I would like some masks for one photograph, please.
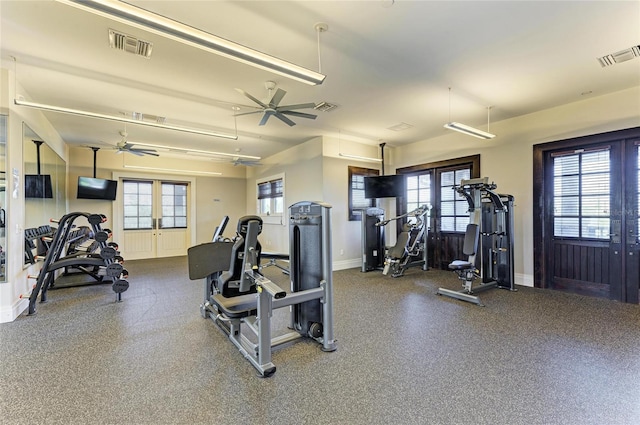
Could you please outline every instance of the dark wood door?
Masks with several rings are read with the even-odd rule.
[[[546,286],[554,289],[636,303],[638,299],[640,252],[638,241],[638,139],[622,139],[546,152],[544,170],[546,184],[544,234],[549,235],[545,242]]]

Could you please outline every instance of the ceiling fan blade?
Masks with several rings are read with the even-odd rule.
[[[254,114],[263,112],[263,110],[258,110],[249,112],[241,113],[234,114],[235,117],[240,116]]]
[[[284,122],[290,126],[295,126],[296,124],[296,123],[285,116],[281,113],[277,111],[272,115]]]
[[[314,103],[307,103],[303,104],[299,104],[282,106],[277,108],[280,112],[284,111],[288,111],[298,109],[304,109],[315,108],[316,104]]]
[[[266,110],[259,124],[261,126],[265,125],[271,115],[272,115],[275,113],[271,110]]]
[[[278,111],[283,114],[299,117],[302,118],[314,119],[318,116],[316,115],[305,113],[294,111]]]
[[[144,154],[157,155],[157,151],[153,150],[141,149],[131,149],[131,151],[139,152]]]
[[[276,108],[282,99],[286,94],[287,92],[282,89],[278,88],[273,96],[269,102],[269,106],[272,108]]]
[[[264,108],[266,108],[269,106],[267,105],[266,105],[262,102],[248,93],[241,89],[237,88],[236,87],[236,91],[237,91],[253,101],[259,105]]]

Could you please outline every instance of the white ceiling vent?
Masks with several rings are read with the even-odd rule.
[[[332,111],[338,107],[338,105],[329,103],[330,102],[328,102],[323,101],[315,105],[314,109],[319,111],[326,112]]]
[[[396,131],[402,131],[407,130],[413,127],[413,125],[402,122],[400,123],[395,125],[388,128],[389,130]]]
[[[640,57],[640,45],[636,45],[638,46],[633,46],[627,49],[622,50],[615,53],[609,54],[599,58],[598,59],[602,67],[605,67],[630,60],[635,58]]]
[[[109,44],[111,48],[113,48],[131,53],[146,58],[150,58],[153,47],[152,43],[148,42],[126,34],[109,29]]]

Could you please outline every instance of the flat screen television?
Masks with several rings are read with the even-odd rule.
[[[37,174],[39,175],[25,175],[25,198],[53,198],[51,176],[47,175]]]
[[[406,180],[404,175],[387,175],[383,176],[374,176],[364,177],[364,182],[365,198],[370,198],[403,197],[406,191]]]
[[[112,201],[116,199],[117,185],[117,181],[97,178],[78,176],[77,195],[77,199],[87,199],[110,200]]]

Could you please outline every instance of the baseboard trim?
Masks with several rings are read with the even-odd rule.
[[[528,274],[515,273],[515,284],[523,286],[532,287],[534,287],[534,280],[532,275]]]
[[[29,303],[28,299],[21,298],[9,306],[5,306],[0,308],[0,323],[7,323],[13,321],[28,308]]]
[[[361,267],[361,260],[356,258],[357,259],[342,260],[333,262],[333,271],[343,270],[352,268],[356,268]]]

